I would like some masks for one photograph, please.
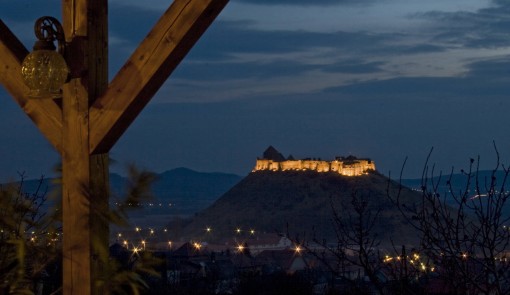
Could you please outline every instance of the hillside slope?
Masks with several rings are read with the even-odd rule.
[[[247,231],[253,229],[258,232],[288,232],[292,235],[305,235],[309,237],[313,235],[318,239],[324,239],[333,240],[335,235],[332,224],[333,208],[344,218],[355,215],[352,205],[352,197],[354,193],[368,202],[368,208],[373,213],[380,211],[375,229],[379,237],[387,242],[391,238],[399,242],[410,236],[412,232],[396,209],[387,197],[388,179],[377,173],[356,177],[342,176],[336,173],[319,173],[311,171],[287,171],[283,172],[259,171],[250,174],[242,180],[209,207],[195,216],[182,230],[190,238],[206,238],[212,240],[222,240],[235,237],[237,228]],[[414,203],[420,199],[420,195],[410,190],[404,189],[402,199],[405,203]],[[390,183],[390,190],[394,192],[398,189],[398,184]],[[213,230],[205,236],[204,229],[208,227]]]

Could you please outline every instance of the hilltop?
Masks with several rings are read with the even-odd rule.
[[[269,146],[263,153],[262,158],[257,158],[255,167],[251,172],[260,171],[265,171],[269,170],[274,171],[286,171],[290,170],[299,171],[335,172],[347,176],[357,176],[365,174],[368,171],[375,171],[375,164],[370,158],[360,159],[352,155],[348,156],[349,157],[337,156],[333,161],[325,161],[318,158],[295,159],[291,154],[286,158],[277,150],[273,146]]]

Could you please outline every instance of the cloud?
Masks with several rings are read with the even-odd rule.
[[[220,85],[227,88],[230,95],[241,98],[245,95],[252,97],[253,93],[277,91],[274,93],[306,91],[304,87],[317,88],[333,79],[325,76],[338,74],[361,75],[381,72],[384,62],[367,58],[375,48],[382,48],[389,38],[393,40],[394,36],[363,33],[336,32],[325,33],[298,31],[262,31],[251,28],[250,22],[228,21],[218,21],[198,42],[174,73],[169,92],[175,94],[176,88],[184,90],[186,86],[197,90],[210,87],[216,88]]]
[[[234,52],[239,53],[252,53],[257,52],[274,53],[293,52],[303,50],[308,48],[331,47],[354,51],[375,46],[388,39],[394,38],[388,34],[373,34],[365,32],[346,32],[340,31],[328,33],[286,30],[272,30],[274,31],[251,29],[250,22],[228,21],[218,21],[204,36],[200,42],[208,43],[207,48],[194,49],[194,53],[206,54],[206,51]]]
[[[473,62],[467,65],[468,72],[464,76],[456,77],[401,77],[383,80],[376,80],[363,82],[345,86],[333,87],[325,89],[322,93],[329,94],[336,94],[341,96],[356,97],[383,97],[404,98],[412,100],[416,98],[426,98],[430,100],[440,100],[446,98],[459,100],[472,99],[482,99],[487,100],[493,97],[499,98],[510,93],[510,56],[506,57]]]
[[[510,38],[507,37],[510,30],[510,2],[506,1],[496,1],[492,7],[480,9],[474,12],[460,11],[453,12],[437,11],[431,11],[423,13],[415,14],[414,17],[432,21],[436,24],[434,28],[435,34],[433,41],[443,43],[452,44],[469,48],[498,48],[510,46]]]
[[[342,61],[321,66],[320,68],[322,71],[334,73],[356,74],[360,74],[373,73],[382,71],[381,66],[384,65],[384,62],[366,62],[362,60],[356,59],[350,60]]]
[[[386,63],[379,61],[370,61],[359,58],[345,59],[329,56],[335,54],[328,51],[324,52],[310,50],[287,55],[283,54],[258,54],[254,55],[244,54],[233,56],[229,60],[221,59],[216,61],[212,60],[197,60],[190,58],[182,62],[174,74],[178,79],[186,79],[198,81],[252,79],[265,80],[269,80],[281,77],[295,77],[313,72],[336,73],[349,74],[354,75],[376,73],[383,71],[382,66]],[[326,64],[325,60],[330,60]]]
[[[176,73],[179,78],[187,78],[197,80],[214,80],[237,79],[255,78],[262,79],[269,79],[280,76],[295,75],[315,69],[320,68],[320,65],[312,65],[302,64],[297,62],[281,60],[269,63],[269,64],[258,62],[232,63],[228,63],[210,64],[206,62],[202,63],[184,63],[180,70]]]
[[[430,53],[435,52],[444,52],[448,49],[447,48],[446,46],[442,46],[431,44],[415,44],[417,45],[404,46],[400,46],[398,52],[405,54]]]
[[[493,90],[498,89],[497,85],[501,84],[508,87],[503,87],[503,90],[507,93],[510,86],[510,55],[505,57],[497,58],[479,61],[474,62],[468,65],[469,72],[467,74],[467,78],[474,78],[485,84],[488,84],[488,87],[493,88]],[[491,93],[490,89],[487,89],[488,93]]]
[[[473,70],[465,65],[466,61],[477,57],[478,53],[453,51],[460,46],[451,39],[445,41],[439,40],[440,36],[459,37],[458,30],[467,32],[470,25],[467,15],[479,15],[479,12],[431,12],[414,15],[414,19],[441,20],[431,30],[429,22],[423,27],[395,32],[363,31],[317,31],[282,29],[263,29],[257,26],[257,19],[220,18],[213,23],[174,72],[171,78],[159,92],[157,102],[170,101],[222,101],[236,99],[251,99],[259,96],[306,93],[354,90],[358,87],[368,87],[364,91],[387,85],[397,93],[402,86],[402,93],[415,89],[423,89],[427,94],[427,87],[438,92],[443,89],[441,76],[456,75]],[[160,15],[159,11],[143,10],[114,2],[111,17],[110,35],[117,40],[111,51],[112,72],[119,67],[150,29]],[[451,77],[453,85],[462,84],[467,78]],[[451,86],[445,85],[444,91],[451,91]],[[393,86],[380,81],[393,81]],[[434,83],[439,83],[439,88],[435,88]],[[131,20],[136,15],[136,23]]]

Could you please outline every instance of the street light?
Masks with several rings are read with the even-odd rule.
[[[45,16],[36,20],[34,27],[34,32],[38,40],[33,47],[33,51],[26,56],[22,63],[21,73],[25,83],[30,88],[29,98],[58,98],[62,96],[61,89],[62,85],[66,82],[69,74],[69,69],[63,56],[65,45],[65,40],[63,28],[56,18]],[[54,44],[55,39],[58,43],[58,51],[55,51],[56,48]]]

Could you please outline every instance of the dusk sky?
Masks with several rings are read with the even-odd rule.
[[[438,169],[449,172],[452,166],[458,171],[467,167],[470,159],[481,155],[481,169],[493,169],[496,156],[493,146],[495,140],[503,163],[510,163],[510,0],[232,0],[112,150],[110,156],[116,161],[111,171],[122,172],[130,162],[158,173],[182,166],[203,172],[217,171],[247,175],[255,164],[255,160],[271,144],[286,156],[332,159],[336,156],[352,155],[372,158],[381,173],[397,175],[405,158],[409,157],[404,177],[419,177],[427,154],[434,147],[432,159]],[[0,181],[16,178],[17,171],[25,171],[30,178],[52,175],[54,166],[59,163],[59,156],[4,89],[0,86],[0,124],[2,132],[0,150]],[[171,2],[167,0],[109,0],[110,41],[110,78],[115,74]],[[33,23],[39,16],[50,15],[61,19],[60,0],[0,0],[0,17],[30,50],[34,44]]]

